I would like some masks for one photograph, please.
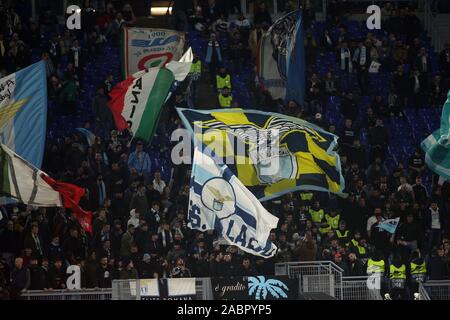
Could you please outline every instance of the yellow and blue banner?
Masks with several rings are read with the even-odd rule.
[[[207,110],[177,109],[180,116],[186,128],[192,130],[195,143],[199,142],[214,152],[216,161],[219,157],[245,186],[261,201],[265,201],[279,197],[287,193],[303,190],[321,191],[333,193],[344,196],[343,192],[345,184],[341,169],[340,158],[336,151],[338,137],[325,131],[319,127],[301,119],[274,113],[261,112],[256,110],[228,109]],[[266,156],[268,131],[278,133],[272,137],[277,143],[276,153]],[[270,172],[264,168],[276,162],[278,166],[275,171]],[[254,157],[255,149],[258,157]]]

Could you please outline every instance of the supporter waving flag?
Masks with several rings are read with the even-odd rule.
[[[91,221],[91,213],[83,211],[78,205],[86,190],[72,184],[57,182],[22,158],[6,146],[2,144],[0,147],[0,196],[8,196],[25,204],[38,207],[64,207],[73,210],[76,214],[78,220],[84,229],[88,232],[92,232]]]
[[[132,132],[134,137],[150,142],[153,136],[157,126],[163,106],[175,81],[181,82],[186,78],[190,71],[193,58],[192,50],[190,48],[179,62],[172,61],[163,67],[152,68],[136,73],[124,81],[118,84],[111,92],[109,106],[114,117],[117,129],[123,131],[129,128]]]

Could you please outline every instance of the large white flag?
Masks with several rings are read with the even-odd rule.
[[[196,147],[194,154],[194,158],[191,181],[189,212],[188,217],[188,226],[192,229],[203,231],[216,230],[230,245],[234,245],[245,251],[254,255],[269,258],[275,255],[277,248],[269,239],[270,231],[277,227],[279,219],[268,212],[257,199],[232,172],[226,165],[217,165],[211,157],[203,153]]]
[[[62,207],[62,202],[60,193],[52,188],[43,178],[45,173],[36,168],[15,153],[5,145],[0,144],[0,196],[7,196],[27,204],[40,207],[54,207],[52,206]]]

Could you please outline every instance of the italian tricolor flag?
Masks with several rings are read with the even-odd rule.
[[[64,207],[72,210],[76,213],[77,219],[86,232],[92,232],[91,222],[92,218],[91,212],[85,212],[78,206],[80,199],[85,195],[85,189],[79,187],[75,185],[55,181],[45,173],[38,169],[22,158],[4,144],[0,144],[0,196],[4,196],[12,198],[22,203],[37,207]]]
[[[119,84],[111,91],[110,95],[111,99],[109,105],[114,117],[117,129],[123,131],[129,128],[132,132],[134,137],[150,142],[156,130],[163,106],[169,96],[170,90],[175,81],[183,81],[189,73],[192,64],[193,56],[190,48],[179,62],[169,62],[165,67],[153,68],[138,72]]]

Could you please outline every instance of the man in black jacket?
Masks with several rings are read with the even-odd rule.
[[[352,252],[348,254],[348,264],[347,262],[348,267],[348,271],[347,276],[353,276],[351,277],[361,276],[365,276],[365,272],[364,267],[360,260],[359,261],[355,253]]]
[[[237,275],[242,276],[254,276],[256,275],[256,271],[252,265],[249,257],[245,257],[242,261],[240,268],[238,268]]]
[[[65,274],[66,269],[67,268],[63,267],[63,263],[61,259],[57,258],[54,262],[48,273],[48,287],[51,289],[66,289],[66,272]]]
[[[430,280],[445,280],[449,278],[449,269],[448,258],[444,256],[446,255],[442,247],[438,247],[440,248],[433,250],[432,256],[429,262],[427,270],[428,275]]]
[[[23,266],[23,259],[19,257],[15,259],[15,264],[14,262],[15,267],[11,273],[11,299],[17,299],[20,295],[22,293],[29,289],[30,285],[30,272],[28,268]]]
[[[97,284],[99,288],[111,288],[112,284],[111,282],[112,280],[112,271],[108,263],[108,259],[106,256],[102,256],[99,262],[99,266],[96,271],[97,273],[96,280],[97,278]]]
[[[48,287],[47,280],[47,274],[43,268],[38,264],[38,258],[35,256],[33,256],[30,261],[29,271],[30,273],[30,285],[29,289],[32,290],[43,290],[47,288]]]

